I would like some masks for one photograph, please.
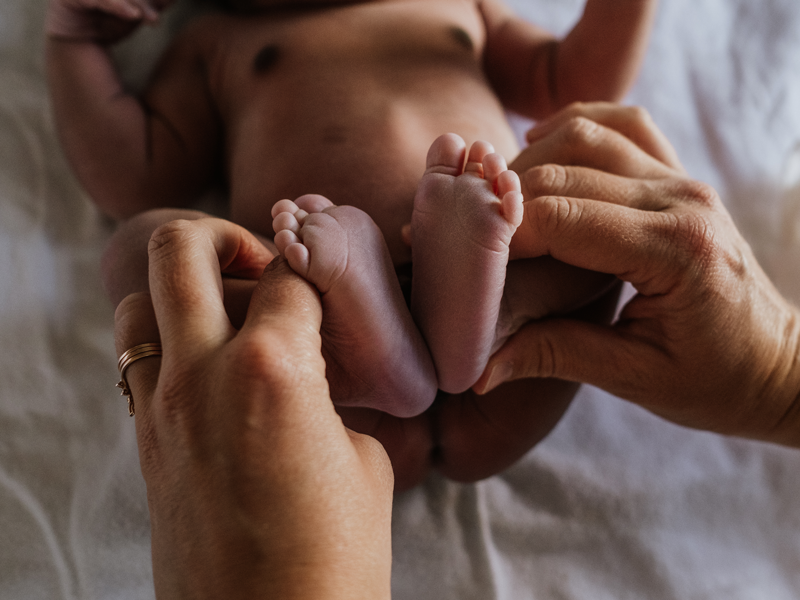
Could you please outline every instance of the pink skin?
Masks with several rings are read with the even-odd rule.
[[[450,393],[460,393],[471,387],[481,375],[491,353],[498,346],[497,331],[509,254],[509,243],[523,217],[521,186],[518,176],[507,169],[505,161],[487,142],[476,142],[471,146],[465,166],[466,145],[458,135],[448,134],[438,137],[429,150],[426,170],[417,191],[411,225],[413,272],[411,311],[427,342],[435,363],[439,388]]]
[[[425,344],[408,311],[382,234],[370,217],[359,209],[349,206],[336,206],[321,195],[305,195],[295,201],[281,200],[272,209],[275,246],[295,271],[317,287],[321,295],[323,307],[322,340],[332,398],[338,405],[374,408],[399,417],[410,417],[425,411],[434,400],[437,388],[434,368]]]
[[[436,367],[436,379],[426,347],[406,308],[383,237],[370,217],[355,207],[336,206],[319,194],[278,202],[272,210],[275,246],[295,271],[319,288],[323,303],[323,344],[334,401],[341,405],[375,408],[397,416],[414,416],[431,405],[437,387],[453,394],[465,391],[477,380],[498,342],[499,318],[511,238],[522,220],[522,197],[519,179],[487,142],[473,143],[465,166],[466,145],[460,137],[449,133],[437,139],[429,150],[426,170],[416,194],[411,232],[414,256],[412,312],[427,341]]]
[[[323,196],[308,195],[278,202],[272,210],[275,245],[294,270],[316,286],[323,299],[323,351],[326,355],[334,401],[341,405],[375,408],[397,416],[413,416],[427,408],[434,399],[436,386],[450,393],[464,392],[477,380],[497,343],[498,323],[508,260],[508,244],[522,220],[522,197],[519,179],[487,142],[474,143],[465,166],[466,145],[460,137],[449,133],[435,140],[428,154],[427,169],[416,193],[412,223],[414,263],[411,310],[427,341],[437,370],[434,380],[426,347],[404,304],[383,236],[367,214],[351,206],[336,206]]]

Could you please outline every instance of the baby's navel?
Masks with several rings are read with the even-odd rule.
[[[270,70],[278,60],[280,53],[278,46],[274,45],[268,45],[261,49],[256,55],[253,62],[254,71],[258,74],[262,74]]]

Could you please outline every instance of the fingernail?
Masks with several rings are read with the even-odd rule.
[[[513,368],[510,362],[501,362],[494,366],[491,372],[486,386],[482,393],[486,393],[492,390],[501,384],[509,380],[513,374]]]

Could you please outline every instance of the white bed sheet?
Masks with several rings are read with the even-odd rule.
[[[595,389],[585,388],[554,432],[522,461],[502,474],[475,485],[458,485],[433,476],[421,487],[397,497],[394,522],[394,597],[400,599],[708,599],[787,600],[800,595],[800,452],[679,428]],[[117,396],[111,309],[102,296],[97,259],[113,225],[99,217],[72,177],[55,140],[43,73],[42,28],[45,0],[1,0],[0,15],[0,599],[152,598],[146,499],[136,453],[133,424]],[[654,37],[642,75],[629,101],[645,105],[673,142],[691,174],[716,186],[761,261],[785,293],[800,301],[800,4],[793,0],[662,0]],[[565,32],[581,10],[578,0],[509,0],[522,14],[559,32]],[[163,35],[152,32],[123,56],[132,79],[141,78]]]

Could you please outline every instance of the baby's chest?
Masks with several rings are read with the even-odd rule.
[[[479,65],[485,42],[483,19],[474,0],[383,0],[320,9],[264,13],[253,16],[233,17],[218,39],[210,59],[209,73],[217,88],[224,92],[244,86],[261,86],[282,81],[315,78],[325,80],[346,78],[351,75],[388,74],[435,68],[442,65]]]

